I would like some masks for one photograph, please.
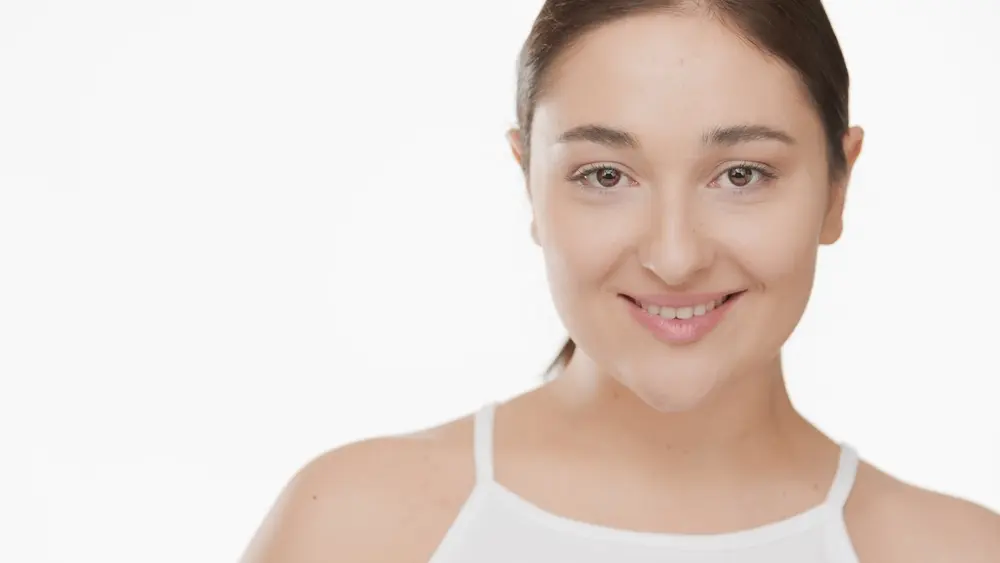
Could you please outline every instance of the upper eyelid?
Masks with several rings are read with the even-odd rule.
[[[726,161],[716,166],[717,174],[735,168],[743,167],[760,168],[775,173],[779,172],[777,168],[763,162],[752,160],[737,160],[733,161]]]
[[[636,175],[623,165],[613,162],[606,162],[600,161],[582,165],[575,168],[571,175],[576,175],[585,172],[590,172],[604,168],[612,168],[618,170],[623,173],[629,174],[631,177]]]

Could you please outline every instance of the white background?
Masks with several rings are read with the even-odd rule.
[[[235,560],[290,474],[320,452],[356,439],[436,424],[533,387],[564,334],[549,301],[539,249],[530,243],[524,185],[502,137],[514,120],[514,62],[541,0],[478,2],[463,0],[351,2],[176,0],[154,2],[1,0],[0,16],[0,560],[14,562],[203,562]],[[822,252],[815,297],[786,354],[791,390],[796,404],[829,434],[853,443],[867,459],[904,479],[1000,509],[1000,359],[997,355],[1000,115],[998,1],[827,0],[853,75],[852,121],[867,127],[866,147],[853,179],[845,239]]]

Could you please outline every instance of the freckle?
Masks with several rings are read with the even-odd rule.
[[[317,496],[315,495],[313,495],[312,498],[312,500],[317,500]]]

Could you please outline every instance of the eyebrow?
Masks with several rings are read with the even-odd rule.
[[[702,136],[702,143],[708,146],[718,145],[731,146],[748,142],[767,140],[776,141],[793,146],[797,142],[791,135],[778,129],[763,125],[748,124],[713,128]],[[557,143],[584,142],[589,142],[606,146],[615,149],[635,149],[640,146],[637,137],[629,132],[605,126],[593,124],[588,124],[571,128],[560,135]]]
[[[588,124],[571,128],[560,135],[557,141],[558,143],[587,142],[604,145],[610,148],[623,149],[634,149],[639,147],[638,139],[631,133],[609,127],[593,124]]]
[[[791,135],[783,131],[762,125],[737,125],[733,126],[714,128],[703,136],[703,143],[707,145],[717,145],[732,146],[740,143],[767,140],[778,141],[792,146],[797,142]]]

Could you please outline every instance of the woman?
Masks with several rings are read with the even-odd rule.
[[[852,447],[827,438],[792,407],[784,383],[779,351],[802,316],[811,292],[818,246],[835,243],[841,233],[846,186],[862,145],[862,130],[848,125],[848,74],[838,43],[819,0],[548,0],[522,51],[518,89],[518,129],[508,135],[533,205],[532,237],[543,250],[555,305],[572,338],[553,367],[557,376],[536,390],[438,428],[407,436],[367,440],[324,454],[299,472],[281,496],[244,556],[247,563],[340,561],[521,563],[550,562],[792,562],[797,563],[1000,562],[1000,517],[971,503],[913,488],[860,461]]]

